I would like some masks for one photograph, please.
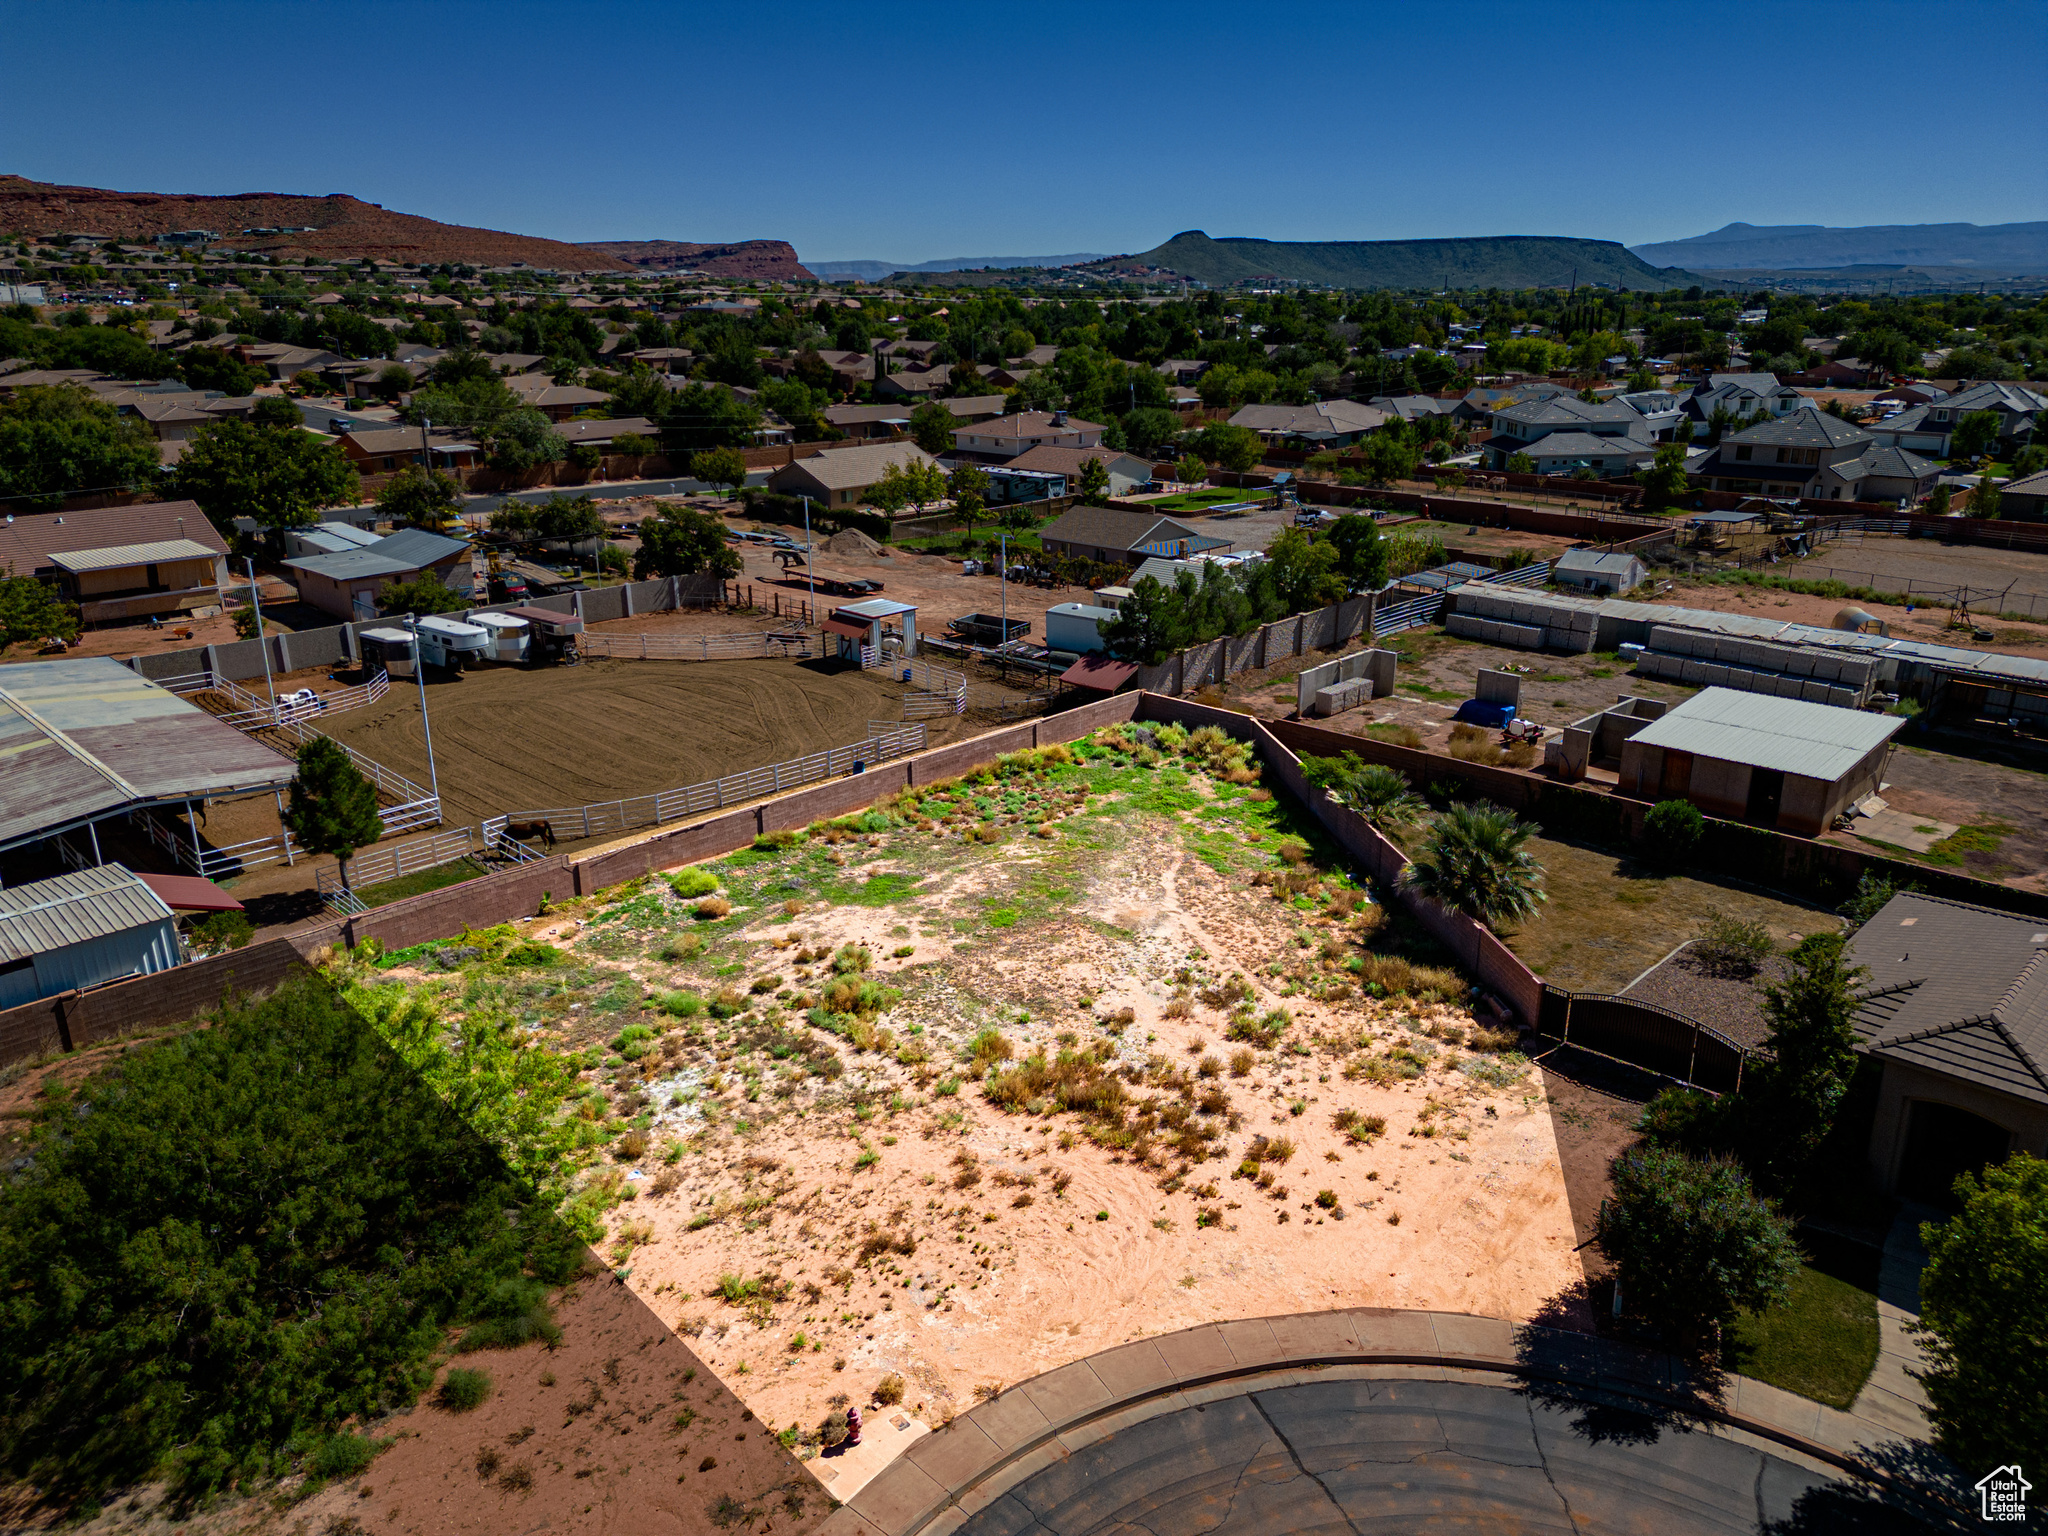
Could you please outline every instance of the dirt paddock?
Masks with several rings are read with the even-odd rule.
[[[879,672],[863,672],[838,662],[761,659],[706,663],[602,660],[553,670],[487,668],[427,685],[435,763],[449,823],[458,825],[512,810],[581,805],[687,785],[859,741],[872,721],[901,722],[904,685]],[[417,689],[407,684],[376,705],[322,720],[323,731],[423,786],[428,776]],[[971,729],[956,716],[927,727],[934,746]]]

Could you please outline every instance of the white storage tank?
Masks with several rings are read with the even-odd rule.
[[[1045,622],[1046,645],[1050,651],[1080,654],[1101,653],[1107,648],[1096,624],[1116,618],[1116,609],[1064,602],[1047,610]]]

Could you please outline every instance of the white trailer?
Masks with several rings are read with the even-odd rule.
[[[451,670],[464,669],[485,655],[490,637],[488,631],[478,625],[433,614],[417,621],[420,657],[423,663]]]
[[[500,613],[475,613],[468,622],[486,630],[488,638],[484,653],[485,659],[500,663],[523,664],[528,660],[532,630],[526,620]]]

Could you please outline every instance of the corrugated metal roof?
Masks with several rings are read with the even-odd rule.
[[[42,837],[123,807],[160,801],[179,801],[282,786],[294,778],[297,764],[107,657],[17,663],[0,670],[0,848]]]
[[[112,864],[0,890],[0,965],[171,918],[171,909],[139,878],[119,864]]]
[[[54,553],[49,557],[51,564],[74,573],[118,568],[127,566],[190,560],[212,560],[217,558],[215,551],[190,539],[169,540]]]
[[[1832,782],[1903,727],[1905,719],[1780,697],[1710,686],[1634,735],[1633,742]]]

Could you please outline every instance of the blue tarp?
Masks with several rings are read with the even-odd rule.
[[[1479,701],[1475,699],[1468,699],[1462,703],[1454,716],[1456,720],[1499,729],[1516,716],[1516,706],[1512,704]]]

